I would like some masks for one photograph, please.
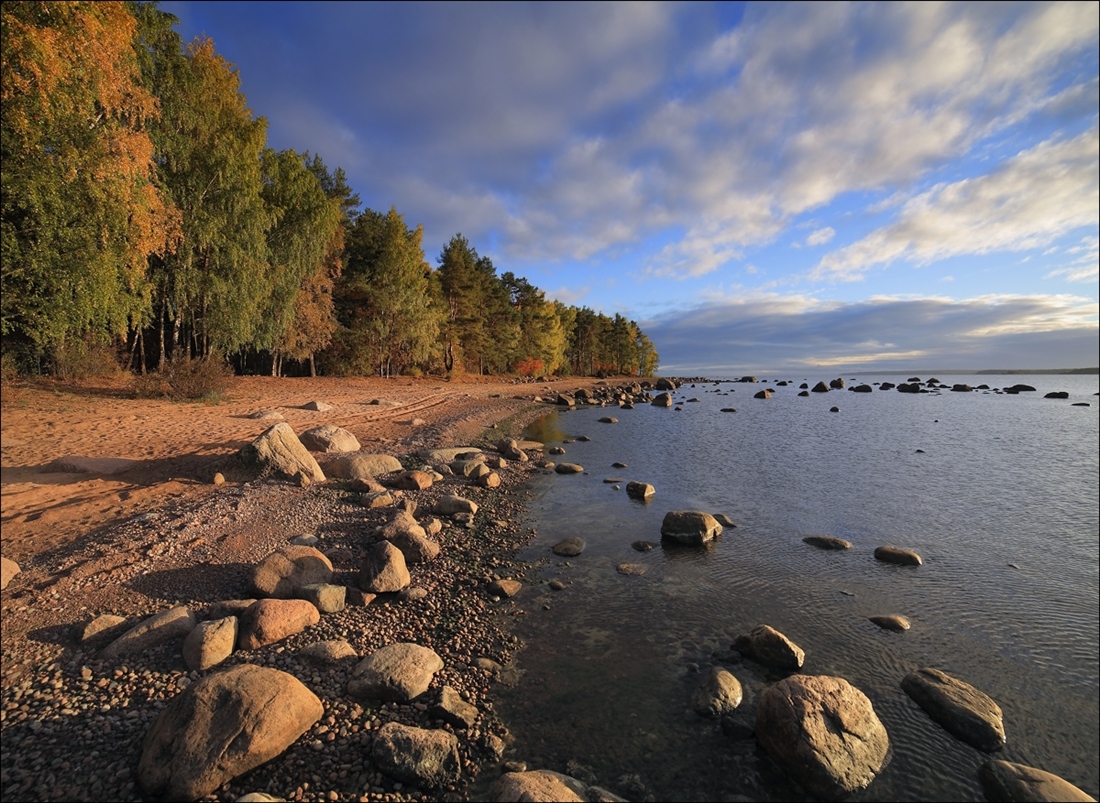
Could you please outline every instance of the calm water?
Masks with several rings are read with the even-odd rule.
[[[868,695],[891,737],[891,757],[880,777],[852,800],[983,800],[976,769],[989,757],[946,733],[899,689],[903,675],[922,666],[938,667],[990,694],[1003,708],[1008,744],[996,757],[1053,771],[1095,796],[1100,792],[1098,717],[1098,484],[1100,446],[1096,376],[949,376],[943,381],[1007,386],[1020,382],[1038,387],[1037,394],[842,392],[797,397],[800,376],[788,387],[731,383],[685,386],[673,396],[683,410],[594,408],[547,416],[527,434],[550,445],[584,434],[592,441],[565,444],[564,460],[584,465],[586,475],[538,477],[531,489],[531,524],[539,533],[521,557],[538,564],[534,578],[568,583],[562,592],[537,584],[518,597],[517,632],[528,645],[516,659],[523,678],[499,694],[498,709],[517,737],[512,756],[539,767],[594,777],[611,790],[637,798],[639,780],[657,800],[806,799],[751,740],[735,741],[689,709],[693,689],[736,636],[767,622],[806,650],[805,673],[843,676]],[[634,540],[659,541],[662,516],[672,508],[726,512],[738,523],[709,548],[632,550]],[[752,723],[759,694],[779,677],[750,661],[728,666],[746,688],[739,716]],[[885,543],[915,550],[925,559],[921,568],[876,562],[872,549]],[[801,542],[814,532],[842,537],[855,544],[850,552],[824,552]],[[579,558],[559,559],[548,548],[566,535],[581,535],[589,545]],[[867,617],[891,612],[908,616],[913,629],[901,634],[879,630]],[[649,481],[658,491],[648,505],[626,498],[625,480]],[[645,576],[618,575],[620,562],[643,563]],[[1042,399],[1049,390],[1069,390],[1070,400]],[[859,381],[905,381],[899,376],[860,376]],[[772,399],[751,398],[764,386],[776,389]],[[615,490],[604,478],[622,478],[623,490]],[[614,425],[596,422],[609,413],[620,420]]]

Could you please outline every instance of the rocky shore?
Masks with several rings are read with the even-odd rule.
[[[525,461],[495,458],[496,488],[454,471],[421,489],[399,490],[407,470],[431,466],[423,449],[399,455],[403,471],[381,476],[391,503],[376,507],[375,481],[333,479],[321,484],[277,476],[247,480],[230,459],[218,463],[230,480],[202,496],[186,495],[41,557],[3,592],[4,640],[0,720],[3,736],[0,782],[5,800],[148,800],[137,773],[148,732],[171,701],[202,678],[241,664],[269,668],[297,677],[321,702],[323,714],[277,758],[223,784],[201,799],[230,801],[255,793],[288,800],[482,800],[505,766],[510,735],[493,710],[493,686],[510,679],[511,657],[520,644],[509,632],[509,621],[525,612],[501,591],[501,581],[523,581],[527,568],[513,557],[533,534],[523,521],[522,484],[537,467],[538,451],[527,451]],[[291,541],[312,543],[332,562],[332,584],[348,589],[346,604],[298,633],[252,650],[238,649],[210,670],[188,669],[180,637],[119,656],[105,648],[121,630],[171,608],[188,608],[199,622],[223,616],[234,600],[253,598],[255,566]],[[392,723],[454,734],[461,770],[443,786],[421,788],[381,770],[375,747],[380,730]],[[443,661],[427,693],[401,702],[355,698],[348,693],[348,680],[362,659],[394,643],[413,643],[434,651]],[[403,511],[432,528],[440,553],[432,560],[409,565],[411,582],[399,592],[373,594],[360,589],[359,574],[367,547],[380,541],[380,528]],[[529,403],[485,431],[482,446],[545,412],[547,408]],[[439,498],[456,493],[478,505],[476,514],[434,515]],[[456,720],[438,705],[444,687],[464,704],[466,721]],[[111,633],[93,634],[87,625],[97,619],[116,623]],[[344,652],[306,649],[321,642],[349,644]]]

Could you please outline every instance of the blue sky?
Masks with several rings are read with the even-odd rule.
[[[384,212],[394,205],[410,226],[424,224],[426,257],[433,265],[447,240],[460,232],[502,271],[524,276],[554,299],[636,319],[656,343],[663,374],[724,376],[759,371],[1057,368],[1100,365],[1098,269],[1100,222],[1098,3],[855,4],[597,3],[378,3],[164,2],[159,7],[178,16],[184,41],[204,33],[237,69],[251,109],[268,120],[270,146],[319,153],[330,167],[341,166],[365,205]]]

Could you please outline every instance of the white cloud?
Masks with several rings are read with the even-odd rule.
[[[920,265],[958,255],[1028,250],[1047,246],[1057,238],[1082,226],[1096,226],[1100,218],[1100,138],[1096,127],[1070,140],[1049,140],[1010,159],[993,173],[949,184],[941,184],[905,203],[896,222],[875,231],[857,242],[824,256],[810,275],[815,280],[858,281],[871,268],[901,260]]]
[[[1100,238],[1093,236],[1084,238],[1078,246],[1066,249],[1066,253],[1075,257],[1067,264],[1046,274],[1043,278],[1061,278],[1069,282],[1095,281],[1100,275]]]
[[[831,241],[834,237],[836,233],[832,227],[824,227],[813,232],[806,238],[806,245],[811,246],[822,245]]]

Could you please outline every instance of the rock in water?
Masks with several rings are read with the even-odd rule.
[[[902,689],[912,698],[937,722],[955,736],[977,748],[988,752],[1000,749],[1005,743],[1002,711],[995,701],[987,695],[962,681],[934,668],[923,668],[907,675],[901,682]]]
[[[851,549],[852,543],[844,539],[825,535],[812,535],[802,538],[803,542],[817,547],[822,549],[833,550],[846,550]]]
[[[868,697],[841,677],[793,675],[766,690],[760,698],[756,722],[757,737],[762,747],[813,795],[828,800],[838,800],[867,787],[885,764],[890,740]]]
[[[985,794],[989,801],[1011,803],[1053,803],[1057,801],[1083,802],[1096,800],[1085,792],[1062,778],[1046,771],[1020,764],[999,760],[989,760],[979,769],[979,776]]]
[[[573,557],[581,554],[585,550],[586,542],[582,538],[575,536],[570,536],[563,539],[557,543],[551,548],[553,553],[560,556]]]
[[[722,526],[708,513],[697,511],[669,511],[664,517],[661,528],[662,538],[686,544],[702,544],[718,536],[722,531]]]
[[[763,664],[781,669],[796,670],[800,668],[805,658],[805,652],[784,635],[768,625],[759,625],[748,634],[739,636],[732,646],[739,652]]]
[[[916,552],[892,546],[880,546],[875,549],[874,556],[877,560],[900,565],[912,565],[917,566],[922,565],[922,559]]]
[[[196,800],[213,792],[224,783],[280,755],[303,733],[319,720],[324,711],[321,701],[292,675],[273,669],[245,664],[202,678],[173,699],[157,718],[146,735],[137,772],[138,781],[147,795],[172,800]]]
[[[740,705],[743,697],[743,691],[740,683],[732,673],[720,667],[712,667],[711,671],[695,692],[692,701],[693,710],[701,716],[712,717],[719,717],[729,713]]]

